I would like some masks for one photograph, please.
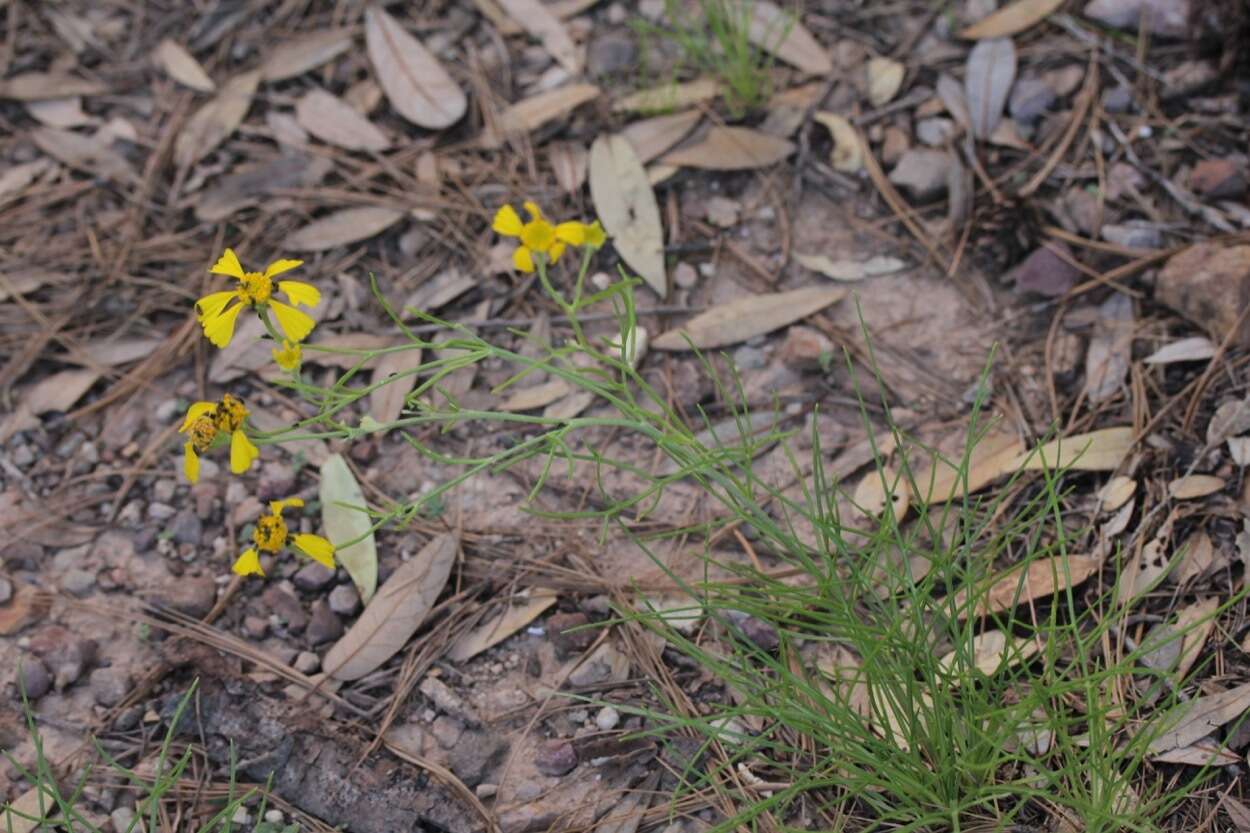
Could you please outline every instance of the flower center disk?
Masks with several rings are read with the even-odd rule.
[[[273,284],[272,279],[260,272],[247,272],[239,279],[240,283],[238,291],[240,298],[245,302],[252,305],[266,304],[272,296]]]
[[[253,534],[253,540],[259,550],[275,553],[281,550],[285,545],[288,535],[287,526],[280,515],[270,515],[259,518]]]

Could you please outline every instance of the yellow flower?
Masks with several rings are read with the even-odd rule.
[[[248,412],[242,401],[230,394],[225,394],[219,403],[200,401],[190,406],[179,432],[187,434],[188,439],[184,446],[184,472],[190,483],[197,483],[199,476],[199,454],[205,453],[213,446],[219,435],[228,435],[230,439],[232,473],[239,474],[246,472],[259,455],[259,451],[242,430]]]
[[[297,371],[301,365],[302,355],[300,343],[284,340],[281,348],[273,348],[272,354],[275,361],[283,370],[292,371]]]
[[[518,238],[521,244],[513,252],[513,266],[523,273],[532,273],[535,269],[535,253],[542,254],[549,263],[556,263],[568,245],[580,246],[585,244],[587,226],[578,222],[566,222],[554,225],[544,218],[539,207],[533,201],[526,201],[523,206],[530,216],[530,222],[524,222],[512,207],[506,204],[499,209],[493,220],[492,229],[500,235]]]
[[[584,245],[591,248],[596,249],[600,248],[606,243],[606,234],[599,220],[595,220],[593,223],[584,227],[584,232],[585,238]]]
[[[290,305],[277,301],[274,297],[274,277],[303,265],[300,260],[281,259],[270,263],[264,272],[245,272],[233,249],[228,248],[209,272],[236,278],[239,283],[235,289],[208,294],[196,302],[197,318],[209,340],[217,347],[224,348],[232,338],[236,320],[244,307],[271,309],[279,325],[290,340],[297,342],[307,337],[315,324],[314,318],[297,308],[301,305],[313,308],[320,302],[320,292],[316,287],[303,282],[287,280],[277,282],[277,290],[287,296]],[[236,298],[240,303],[231,306]]]
[[[270,514],[261,517],[258,521],[252,536],[254,546],[247,549],[238,557],[231,568],[237,575],[264,575],[259,559],[259,552],[277,553],[289,545],[331,570],[335,567],[334,557],[335,548],[331,542],[320,536],[301,533],[291,534],[282,515],[285,508],[290,507],[298,508],[304,505],[303,500],[298,498],[270,502]]]

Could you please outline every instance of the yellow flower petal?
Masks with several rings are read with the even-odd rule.
[[[547,252],[556,241],[555,227],[546,221],[539,219],[526,224],[523,228],[520,236],[522,244],[537,252]]]
[[[179,433],[185,433],[197,419],[205,414],[215,410],[216,404],[211,402],[200,401],[194,403],[189,407],[184,421],[179,429]]]
[[[284,340],[281,348],[273,348],[272,353],[274,360],[283,370],[294,371],[299,369],[302,359],[302,351],[299,343]]]
[[[270,502],[271,514],[279,515],[283,512],[285,508],[301,508],[305,505],[303,499],[297,497],[280,500]]]
[[[558,224],[555,228],[555,235],[557,239],[567,244],[578,246],[584,245],[587,226],[579,222],[565,222]]]
[[[333,557],[335,549],[331,542],[321,536],[300,533],[293,536],[293,545],[306,555],[329,569],[334,569],[335,565]]]
[[[217,348],[223,348],[228,345],[233,335],[236,320],[239,314],[244,308],[244,304],[237,304],[214,318],[202,321],[205,335]]]
[[[523,224],[520,217],[511,205],[506,204],[497,211],[492,224],[492,229],[497,233],[504,236],[516,237],[520,235]]]
[[[602,247],[606,241],[606,234],[600,222],[597,220],[589,225],[585,226],[585,240],[584,245],[597,249]]]
[[[201,322],[215,318],[220,315],[229,302],[238,296],[237,291],[229,290],[210,294],[196,301],[197,319]]]
[[[284,293],[292,304],[297,307],[301,304],[310,308],[317,306],[321,299],[321,294],[318,288],[310,284],[297,281],[279,281],[278,286],[280,291]]]
[[[514,250],[512,258],[514,267],[519,271],[527,274],[535,272],[535,266],[532,253],[526,246],[519,246]]]
[[[244,433],[240,428],[231,434],[231,471],[235,474],[242,474],[247,471],[259,455],[259,450]]]
[[[197,483],[199,478],[200,462],[197,454],[191,442],[187,442],[184,446],[184,473],[188,481],[193,484]]]
[[[303,260],[285,259],[280,259],[269,264],[264,273],[264,277],[271,278],[277,275],[297,268],[303,264]]]
[[[231,248],[227,248],[222,256],[209,271],[214,274],[219,274],[241,279],[244,277],[245,272],[236,254]]]
[[[232,566],[232,571],[239,576],[255,575],[265,576],[260,564],[259,555],[256,549],[250,548],[241,554]]]
[[[535,202],[531,201],[526,201],[522,204],[524,208],[531,217],[531,222],[542,221],[543,217],[541,210]]]
[[[271,300],[269,306],[273,311],[278,323],[288,339],[297,342],[304,340],[311,332],[317,322],[310,316],[294,307]]]
[[[552,245],[548,251],[549,261],[553,264],[557,262],[566,249],[566,244],[562,242],[557,242]]]

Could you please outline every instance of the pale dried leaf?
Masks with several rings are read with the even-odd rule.
[[[576,83],[535,94],[505,109],[497,119],[497,129],[504,135],[529,133],[555,119],[564,117],[578,107],[601,96],[601,89],[592,84]],[[502,137],[485,137],[484,142],[489,146],[496,146]]]
[[[982,437],[969,452],[964,450],[945,459],[938,458],[915,474],[916,487],[928,495],[922,501],[929,504],[942,503],[978,492],[999,478],[1016,470],[1016,465],[1024,446],[1014,431],[996,430]]]
[[[358,242],[375,236],[404,218],[406,212],[384,207],[367,206],[341,210],[317,219],[293,234],[287,241],[287,247],[294,251],[323,251],[339,246]]]
[[[375,125],[342,100],[320,88],[314,88],[301,97],[296,105],[296,116],[299,123],[308,133],[324,142],[354,151],[383,151],[391,145],[388,137]]]
[[[992,675],[1003,669],[1015,666],[1037,654],[1040,648],[1036,639],[1010,636],[998,630],[991,630],[975,636],[971,642],[973,666],[987,676]],[[957,667],[959,652],[951,651],[939,660],[939,665],[949,673]]]
[[[1129,605],[1158,585],[1174,566],[1176,559],[1170,559],[1166,551],[1170,537],[1170,526],[1165,524],[1164,530],[1142,546],[1123,564],[1118,578],[1114,594],[1116,604],[1122,606]]]
[[[1007,37],[1026,30],[1045,19],[1062,5],[1063,0],[1018,0],[996,10],[959,33],[960,38],[971,39],[979,39]]]
[[[1239,717],[1250,708],[1250,682],[1213,695],[1203,696],[1179,704],[1153,720],[1147,728],[1152,730],[1157,726],[1165,727],[1150,743],[1148,751],[1153,756],[1187,747],[1204,738],[1227,723]]]
[[[39,122],[50,127],[61,128],[79,127],[92,124],[97,121],[82,110],[82,98],[74,97],[51,99],[24,103],[26,110]]]
[[[526,388],[519,389],[508,398],[496,406],[498,410],[509,412],[520,412],[540,408],[544,408],[569,394],[572,389],[567,381],[563,379],[553,379],[546,382]]]
[[[24,270],[16,274],[10,274],[0,273],[0,303],[10,298],[25,295],[35,291],[48,283],[59,283],[64,281],[65,276],[44,270]]]
[[[263,81],[274,82],[293,78],[318,67],[350,49],[353,42],[352,31],[345,29],[331,29],[309,33],[284,40],[267,53],[260,69]]]
[[[811,255],[796,253],[793,258],[802,266],[834,280],[849,282],[857,282],[868,278],[895,273],[906,267],[906,263],[900,259],[883,255],[877,255],[864,261],[842,260],[834,261],[824,255]]]
[[[1174,678],[1177,683],[1182,683],[1200,656],[1204,646],[1215,626],[1215,616],[1219,606],[1219,598],[1209,597],[1184,607],[1178,612],[1175,627],[1177,631],[1183,633],[1180,659],[1174,670]]]
[[[118,366],[151,356],[166,340],[162,338],[117,338],[93,340],[83,345],[82,353],[66,355],[65,360],[88,366]]]
[[[453,662],[464,662],[503,641],[527,625],[557,602],[557,591],[544,588],[536,588],[531,592],[527,590],[518,595],[519,604],[507,604],[501,612],[483,622],[457,639],[445,656]]]
[[[1188,746],[1160,751],[1149,755],[1151,762],[1183,764],[1193,766],[1217,766],[1238,765],[1244,763],[1242,757],[1223,746],[1213,738],[1205,738]]]
[[[579,51],[568,31],[561,21],[548,7],[538,0],[495,0],[528,34],[540,41],[547,52],[565,69],[572,75],[578,75],[582,69],[582,59]]]
[[[460,120],[467,110],[467,99],[460,87],[431,53],[397,21],[378,5],[367,7],[365,28],[367,52],[376,72],[377,79],[392,107],[403,117],[417,126],[429,129],[440,129],[448,127]]]
[[[203,105],[187,121],[174,143],[174,161],[180,167],[189,167],[204,158],[236,131],[250,108],[260,79],[260,72],[253,70],[234,77],[224,85],[215,97]]]
[[[233,337],[227,346],[214,352],[208,375],[209,381],[220,384],[231,381],[273,363],[271,351],[272,345],[261,340],[264,334],[264,326],[257,315],[245,313],[240,315]]]
[[[689,110],[681,113],[659,116],[632,123],[620,133],[632,146],[640,162],[644,164],[654,159],[687,136],[699,122],[703,114],[697,110]]]
[[[621,257],[662,298],[667,296],[668,284],[663,255],[663,233],[658,205],[645,171],[628,141],[621,135],[601,135],[592,145],[590,155],[590,191],[597,215]]]
[[[410,317],[413,310],[427,313],[436,312],[464,293],[477,286],[480,282],[473,277],[453,268],[439,274],[419,286],[405,301],[403,307],[405,317]]]
[[[765,334],[802,319],[842,299],[847,291],[839,287],[814,287],[759,296],[747,296],[722,304],[695,316],[682,327],[662,334],[653,341],[653,347],[662,350],[684,350],[717,348],[747,340],[755,336]]]
[[[1024,470],[1069,469],[1081,471],[1113,471],[1119,466],[1133,446],[1134,430],[1130,425],[1097,430],[1051,441],[1023,455],[1017,463]]]
[[[1213,447],[1218,445],[1230,437],[1243,435],[1250,431],[1250,399],[1225,402],[1217,408],[1208,425],[1206,436],[1206,441],[1209,446]]]
[[[1221,800],[1222,806],[1239,833],[1250,833],[1250,807],[1226,793]],[[1234,764],[1241,762],[1234,757]]]
[[[1100,527],[1100,533],[1103,538],[1109,540],[1123,533],[1128,526],[1135,508],[1135,501],[1131,500],[1119,508],[1115,514]]]
[[[1010,38],[994,38],[978,41],[970,52],[967,61],[964,89],[973,132],[978,139],[988,139],[993,133],[1001,117],[1015,78],[1017,63],[1015,47]]]
[[[62,818],[57,795],[48,784],[38,784],[23,793],[11,802],[6,802],[0,806],[0,828],[6,833],[32,833],[38,830],[48,830],[60,825],[46,826],[40,823],[44,820],[50,821]]]
[[[20,392],[16,399],[16,406],[0,425],[0,442],[5,442],[16,432],[39,426],[37,417],[45,413],[69,411],[100,377],[100,372],[93,369],[61,371],[45,378]]]
[[[944,73],[939,76],[936,87],[936,91],[945,108],[952,118],[966,130],[971,130],[972,119],[964,87],[953,77]]]
[[[1244,467],[1250,464],[1250,437],[1230,437],[1227,441],[1230,455],[1234,463],[1240,467]]]
[[[826,76],[833,72],[834,66],[831,57],[811,33],[790,11],[784,10],[768,0],[748,0],[751,17],[748,29],[748,39],[752,43],[781,60],[811,75]]]
[[[1209,338],[1197,336],[1176,341],[1160,348],[1142,361],[1146,364],[1167,364],[1179,362],[1198,361],[1209,359],[1215,355],[1216,346]]]
[[[831,152],[831,164],[836,170],[846,173],[856,173],[863,168],[864,149],[858,132],[844,116],[824,111],[814,114],[813,119],[822,124],[831,132],[834,142]]]
[[[971,614],[979,617],[1008,610],[1020,604],[1054,595],[1058,591],[1077,586],[1099,570],[1103,560],[1088,556],[1057,556],[1030,562],[1027,568],[1014,567],[976,591],[965,589],[956,592],[954,602],[961,618],[969,615],[969,600],[975,600],[975,611]]]
[[[65,165],[93,175],[113,180],[123,184],[135,185],[140,181],[124,157],[98,138],[50,127],[39,127],[30,131],[30,138],[41,151]]]
[[[736,127],[713,126],[701,140],[668,153],[660,160],[663,164],[714,170],[739,170],[766,167],[782,161],[794,152],[796,146],[790,141],[748,128]]]
[[[1131,360],[1131,351],[1135,326],[1132,301],[1127,295],[1116,293],[1100,306],[1099,314],[1087,351],[1085,392],[1092,403],[1100,403],[1115,395],[1124,387]]]
[[[634,93],[624,97],[612,105],[615,112],[635,111],[642,112],[656,112],[680,109],[711,101],[721,93],[720,83],[714,79],[705,78],[678,84],[667,84]]]
[[[1137,483],[1134,479],[1121,475],[1114,477],[1103,486],[1099,493],[1099,512],[1113,512],[1119,509],[1133,497],[1137,489]]]
[[[318,328],[305,346],[316,348],[327,348],[336,352],[324,352],[320,349],[306,349],[303,358],[306,363],[346,370],[357,368],[373,370],[381,359],[379,355],[367,359],[355,352],[337,352],[338,351],[374,351],[393,345],[393,339],[379,334],[364,332],[332,333]]]
[[[31,72],[0,80],[0,99],[11,99],[21,101],[31,101],[72,96],[87,96],[98,95],[108,92],[107,86],[101,83],[59,73],[49,73]]]
[[[879,471],[874,470],[867,473],[857,486],[852,499],[855,506],[867,517],[880,517],[889,505],[894,520],[900,521],[906,516],[911,500],[910,485],[900,474],[887,467]]]
[[[905,68],[903,64],[892,59],[881,57],[872,57],[865,66],[868,98],[873,107],[880,108],[893,99],[901,87],[905,74]]]
[[[0,174],[0,203],[6,202],[9,198],[20,194],[39,177],[57,168],[52,161],[47,159],[37,159],[32,161],[10,166]]]
[[[1185,584],[1203,575],[1215,564],[1216,554],[1214,545],[1209,535],[1204,531],[1200,529],[1190,534],[1181,547],[1179,564],[1175,572],[1175,580],[1181,584]]]
[[[203,67],[185,47],[170,38],[165,38],[158,45],[153,54],[153,60],[163,71],[176,81],[190,88],[203,92],[210,93],[216,90],[216,85]]]
[[[414,348],[383,354],[375,366],[371,383],[376,386],[393,376],[398,376],[386,384],[373,390],[370,394],[370,413],[377,422],[384,424],[397,420],[405,406],[406,398],[416,384],[418,378],[415,372],[421,365],[423,351]]]
[[[447,533],[434,538],[412,559],[400,565],[380,589],[354,625],[327,653],[322,664],[331,678],[344,681],[356,680],[378,668],[388,659],[403,648],[425,619],[446,584],[457,555],[459,542],[455,534]]]
[[[260,164],[240,166],[233,172],[218,179],[215,185],[198,196],[194,203],[196,219],[206,222],[218,222],[243,209],[256,205],[267,196],[278,191],[317,185],[333,170],[334,162],[324,157],[289,151]]]
[[[1168,494],[1175,500],[1185,500],[1208,496],[1222,490],[1226,484],[1223,478],[1210,475],[1189,475],[1171,481],[1168,485]]]
[[[558,142],[551,145],[548,150],[548,155],[557,183],[566,194],[574,195],[580,192],[587,179],[589,164],[589,154],[587,148],[579,142]]]
[[[368,605],[377,587],[378,569],[375,536],[370,530],[373,523],[361,487],[341,454],[331,454],[320,466],[319,498],[321,503],[322,521],[326,536],[335,546],[335,559],[347,572],[352,579],[363,603]],[[343,545],[358,538],[362,538],[348,546]]]

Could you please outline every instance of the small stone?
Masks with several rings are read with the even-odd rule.
[[[767,356],[761,348],[745,345],[736,349],[732,355],[735,366],[741,370],[757,370],[767,366]]]
[[[263,500],[285,499],[290,496],[294,489],[295,483],[295,476],[293,468],[287,464],[275,461],[264,463],[261,472],[258,484],[259,497]]]
[[[58,690],[73,684],[94,664],[98,651],[98,645],[94,640],[81,638],[60,625],[49,625],[37,631],[29,638],[28,648],[44,662],[53,675],[54,683]]]
[[[1015,121],[1027,125],[1037,121],[1053,104],[1057,97],[1054,89],[1043,80],[1035,78],[1019,79],[1013,87],[1008,103],[1009,114]]]
[[[942,147],[955,137],[957,130],[955,123],[952,119],[943,117],[934,117],[921,120],[916,124],[915,128],[917,139],[924,144],[933,147]]]
[[[12,452],[12,459],[15,465],[22,469],[29,467],[35,461],[35,456],[34,452],[29,445],[21,444]]]
[[[6,604],[13,598],[13,587],[11,582],[7,577],[0,576],[0,605]]]
[[[353,583],[337,585],[329,594],[328,601],[330,608],[333,612],[341,616],[353,616],[360,608],[361,600]]]
[[[281,825],[285,820],[284,814],[281,810],[275,809],[270,809],[265,812],[263,817],[265,822],[275,825]]]
[[[584,627],[590,622],[585,613],[574,613],[556,613],[547,620],[547,630],[558,657],[567,658],[586,650],[596,639],[596,630]]]
[[[320,666],[320,659],[315,653],[308,651],[301,651],[296,657],[293,663],[294,668],[304,674],[310,674],[319,670]]]
[[[342,622],[323,600],[313,603],[312,613],[307,626],[306,635],[311,645],[318,645],[336,640],[343,635],[344,629]]]
[[[315,561],[311,561],[296,572],[292,580],[298,589],[308,592],[316,592],[324,589],[332,584],[335,578],[335,571]]]
[[[1110,27],[1137,31],[1141,27],[1152,35],[1169,38],[1182,38],[1189,32],[1190,4],[1194,0],[1092,0],[1084,6],[1083,14]]]
[[[275,584],[268,586],[262,594],[261,601],[263,607],[277,617],[279,622],[285,625],[290,632],[296,634],[303,632],[309,623],[309,617],[298,600],[294,596],[279,585]]]
[[[78,569],[70,569],[62,578],[59,583],[60,589],[65,592],[79,598],[87,596],[95,586],[96,580],[95,574],[86,570]]]
[[[685,289],[691,289],[698,283],[698,273],[696,269],[688,263],[683,261],[677,264],[673,272],[674,283],[680,288]]]
[[[251,817],[245,806],[240,805],[233,814],[231,821],[235,824],[242,826],[248,825],[251,821]]]
[[[1133,106],[1133,93],[1131,88],[1124,86],[1118,86],[1105,90],[1102,96],[1102,108],[1109,113],[1125,113]]]
[[[881,161],[887,165],[894,165],[912,146],[907,132],[898,127],[891,126],[886,129],[882,143],[881,152]]]
[[[158,404],[153,413],[157,421],[164,423],[171,421],[174,417],[178,410],[178,400],[173,398],[164,400]]]
[[[1190,179],[1191,187],[1200,194],[1211,199],[1235,199],[1243,195],[1248,187],[1244,168],[1230,159],[1208,159],[1200,162],[1194,167]]]
[[[189,509],[183,509],[176,514],[165,529],[175,542],[180,544],[199,545],[202,532],[202,522],[196,512]]]
[[[1017,291],[1032,292],[1048,297],[1059,297],[1067,293],[1081,277],[1080,271],[1068,261],[1076,259],[1069,246],[1061,241],[1051,241],[1036,249],[1011,272]],[[1067,261],[1059,254],[1066,255]]]
[[[946,191],[948,173],[954,162],[950,154],[944,151],[921,149],[913,149],[904,154],[889,176],[891,183],[908,189],[917,201],[923,202],[935,199]]]
[[[568,677],[569,684],[576,687],[586,687],[608,682],[620,682],[628,678],[630,665],[629,658],[609,642],[604,642],[580,665]]]
[[[152,500],[157,502],[168,503],[172,501],[176,492],[177,485],[175,480],[170,479],[162,479],[155,482],[152,489]]]
[[[576,750],[568,740],[549,740],[539,746],[534,759],[535,768],[542,774],[553,777],[561,777],[572,771],[579,764]]]
[[[441,714],[432,724],[430,732],[444,749],[451,749],[458,743],[465,730],[464,724],[454,718]]]
[[[498,791],[498,785],[489,783],[482,783],[477,786],[474,791],[476,796],[480,799],[487,799],[496,795]]]
[[[633,38],[628,33],[617,31],[604,34],[591,40],[587,48],[586,61],[586,71],[592,78],[601,78],[635,70],[638,56],[638,48]]]
[[[622,25],[628,18],[628,12],[622,4],[618,3],[614,3],[607,8],[607,19],[610,24],[615,25]]]
[[[112,707],[122,702],[129,693],[132,686],[132,679],[130,675],[125,669],[113,667],[98,668],[90,674],[89,685],[92,694],[97,704],[107,707]]]
[[[20,660],[16,683],[17,696],[20,701],[23,691],[28,700],[39,700],[51,690],[53,679],[46,665],[36,657],[28,656]]]
[[[1250,246],[1221,247],[1217,244],[1203,242],[1190,247],[1171,258],[1160,271],[1155,284],[1155,300],[1170,307],[1200,326],[1204,327],[1215,341],[1220,342],[1229,335],[1250,300]],[[1234,346],[1250,347],[1250,322],[1243,322],[1233,339]]]
[[[822,367],[822,362],[827,362],[834,352],[835,346],[830,338],[814,328],[802,325],[794,325],[789,328],[779,354],[780,359],[788,365],[805,370],[814,370]]]
[[[147,515],[150,519],[160,521],[166,521],[173,517],[177,512],[176,508],[166,503],[160,502],[153,502],[148,505]]]
[[[113,830],[117,833],[128,833],[128,831],[134,831],[137,833],[142,833],[143,827],[141,821],[136,824],[135,816],[135,812],[131,807],[121,806],[113,810],[109,815]]]
[[[227,503],[233,506],[237,506],[250,496],[250,494],[247,488],[240,479],[235,478],[230,480],[226,489],[225,499]],[[203,459],[200,464],[203,465]]]
[[[155,604],[169,608],[196,619],[201,619],[213,609],[217,600],[217,585],[211,576],[183,576],[169,582],[162,590],[153,595],[152,600]]]
[[[448,752],[448,766],[468,787],[475,787],[501,762],[508,749],[507,744],[496,735],[478,731],[465,731],[455,746]]]
[[[1129,248],[1144,249],[1154,249],[1162,247],[1162,233],[1157,225],[1143,221],[1128,221],[1121,224],[1107,224],[1102,227],[1101,233],[1103,238],[1109,242]]]
[[[665,15],[667,0],[641,0],[638,4],[638,12],[645,18],[654,22],[659,20]]]
[[[757,617],[737,611],[728,611],[728,617],[738,628],[740,632],[739,636],[761,650],[770,653],[776,650],[780,643],[779,634],[773,625]]]
[[[258,498],[252,495],[248,495],[241,502],[234,504],[230,514],[232,523],[236,526],[243,526],[256,521],[264,511],[264,506]]]
[[[721,228],[732,228],[740,222],[741,204],[737,201],[721,196],[714,196],[707,200],[705,215],[709,222]]]
[[[616,727],[620,721],[620,712],[611,706],[606,706],[597,713],[595,719],[596,726],[602,731],[610,731]]]
[[[211,518],[217,497],[217,487],[214,481],[206,479],[202,480],[191,488],[191,494],[195,503],[195,512],[198,519],[202,521]]]
[[[262,639],[267,635],[269,627],[268,621],[262,617],[252,615],[244,616],[243,625],[244,632],[247,636],[254,639]]]

